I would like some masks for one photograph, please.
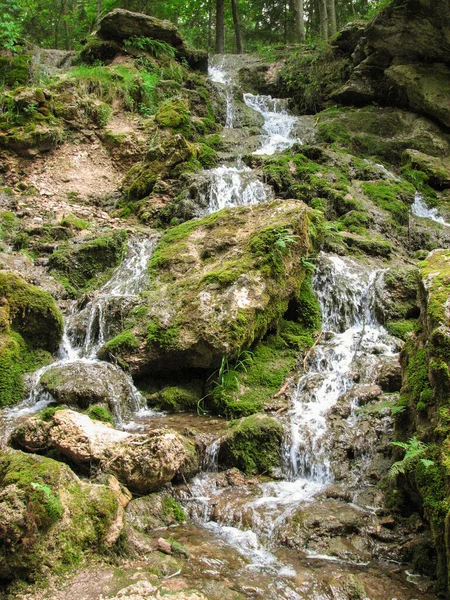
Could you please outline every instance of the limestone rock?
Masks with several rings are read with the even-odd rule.
[[[128,506],[126,511],[128,523],[138,530],[144,533],[151,533],[154,529],[162,528],[177,524],[185,519],[184,512],[180,505],[166,492],[158,492],[139,498],[134,499]]]
[[[190,48],[174,24],[166,20],[161,20],[151,16],[122,9],[115,9],[109,13],[101,20],[97,34],[100,39],[117,42],[122,42],[127,39],[134,37],[146,37],[167,43],[175,48],[178,59],[184,58],[191,67],[207,70],[207,52]]]
[[[437,157],[431,156],[413,149],[410,149],[405,151],[403,158],[415,169],[423,171],[428,176],[428,183],[433,187],[440,189],[450,188],[450,157]]]
[[[400,94],[405,95],[407,99],[409,108],[415,111],[432,117],[439,121],[446,127],[450,127],[450,68],[443,63],[422,65],[408,64],[394,65],[385,71],[385,75],[389,83],[396,86]]]
[[[0,580],[10,578],[18,573],[26,576],[60,566],[68,566],[73,554],[66,551],[69,546],[72,552],[80,553],[87,548],[111,546],[116,542],[124,526],[124,511],[113,492],[105,486],[83,483],[65,464],[40,456],[10,450],[0,453],[0,509],[2,516],[0,527]]]
[[[193,220],[171,229],[163,236],[150,261],[150,287],[142,299],[142,307],[131,329],[139,343],[131,352],[126,349],[115,353],[127,362],[133,375],[156,369],[167,371],[194,368],[212,369],[219,368],[223,355],[233,355],[260,339],[271,325],[286,311],[289,301],[300,287],[307,271],[300,260],[313,249],[308,234],[310,211],[301,201],[287,200],[224,210],[198,220]],[[277,239],[285,234],[293,236],[284,250],[278,248]]]
[[[77,466],[82,470],[89,471],[94,464],[99,470],[111,473],[130,490],[143,494],[153,491],[172,480],[187,459],[190,444],[172,430],[155,430],[148,434],[134,434],[117,430],[98,421],[92,421],[89,417],[70,410],[55,411],[51,421],[45,422],[34,416],[21,424],[12,434],[11,441],[15,446],[30,451],[55,452],[62,458]]]

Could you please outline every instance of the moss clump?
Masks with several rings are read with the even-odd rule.
[[[93,405],[87,409],[86,413],[91,419],[107,423],[113,424],[113,416],[108,408],[100,405]]]
[[[139,346],[139,342],[135,335],[130,331],[124,331],[113,338],[106,343],[103,347],[102,351],[106,353],[114,355],[128,352],[134,350]]]
[[[32,57],[25,55],[18,55],[16,56],[0,56],[0,81],[3,85],[11,87],[19,85],[27,85],[29,74],[29,64]]]
[[[90,225],[89,222],[77,217],[73,214],[69,214],[61,220],[61,226],[70,228],[81,231],[89,228]]]
[[[155,120],[159,126],[184,133],[183,134],[189,137],[191,123],[190,112],[186,101],[182,100],[173,100],[167,102],[160,107],[156,113]]]
[[[221,444],[219,455],[219,462],[228,467],[237,467],[246,474],[259,473],[269,473],[280,464],[281,445],[283,436],[283,428],[275,419],[261,415],[253,415],[231,423],[228,431]]]
[[[388,332],[395,337],[400,338],[398,339],[406,340],[407,336],[411,333],[417,329],[417,319],[406,319],[404,320],[388,321],[385,325]]]
[[[49,267],[54,275],[60,279],[62,283],[70,286],[69,291],[76,294],[93,289],[103,283],[110,277],[112,270],[120,264],[125,254],[126,248],[127,235],[125,231],[118,231],[91,240],[74,247],[68,246],[55,251],[49,258]]]
[[[409,216],[409,208],[413,201],[415,193],[414,187],[410,184],[406,182],[394,182],[387,180],[388,181],[370,182],[362,182],[361,187],[368,196],[376,205],[392,214],[395,221],[401,225],[407,225]]]
[[[174,520],[179,523],[186,521],[186,516],[184,511],[180,504],[173,499],[173,497],[164,494],[161,501],[163,513],[166,519]]]
[[[156,321],[153,321],[148,324],[147,331],[147,344],[151,346],[154,344],[162,349],[169,350],[175,349],[177,346],[179,338],[179,331],[177,327],[173,326],[166,328],[160,327]]]
[[[158,396],[158,404],[162,410],[165,410],[170,412],[191,411],[195,411],[201,398],[201,389],[193,383],[192,385],[180,386],[168,386],[162,389]]]
[[[51,459],[15,451],[8,451],[0,454],[0,506],[3,517],[0,526],[0,578],[6,579],[35,577],[43,567],[51,563],[53,572],[61,572],[76,565],[85,551],[97,551],[105,548],[107,535],[110,527],[115,520],[119,509],[118,501],[113,492],[104,486],[81,483],[67,466]]]

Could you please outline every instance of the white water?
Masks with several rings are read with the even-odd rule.
[[[250,561],[253,568],[280,568],[280,564],[271,550],[276,531],[300,505],[311,501],[333,481],[331,462],[333,447],[327,428],[327,413],[336,403],[341,395],[355,385],[351,375],[352,368],[359,359],[374,354],[390,357],[396,353],[396,343],[377,322],[374,313],[374,285],[379,273],[349,259],[321,253],[317,273],[314,279],[315,289],[322,308],[323,320],[323,337],[314,350],[307,372],[299,380],[289,413],[289,430],[286,438],[283,469],[284,480],[260,484],[248,500],[242,499],[227,487],[217,487],[213,475],[203,474],[194,479],[190,486],[191,497],[186,498],[186,507],[193,517],[218,534]]]
[[[239,159],[232,165],[223,164],[216,168],[203,172],[209,183],[207,192],[202,202],[208,205],[208,212],[212,213],[225,208],[250,205],[266,202],[274,197],[274,192],[269,186],[260,181],[253,171]],[[253,153],[259,155],[271,155],[278,151],[285,150],[301,140],[292,136],[292,131],[298,119],[287,112],[286,100],[278,99],[263,95],[244,94],[244,101],[247,106],[260,113],[264,119],[264,138],[262,146]],[[224,69],[223,65],[209,67],[209,76],[211,81],[225,85],[226,91],[226,128],[233,128],[234,118],[234,108],[231,77]]]
[[[420,193],[416,193],[413,205],[412,204],[411,210],[412,214],[418,217],[425,218],[429,219],[444,226],[450,227],[450,223],[446,222],[444,218],[440,216],[436,208],[429,208],[424,201],[423,197]]]
[[[278,151],[282,151],[288,149],[295,143],[301,141],[297,138],[292,137],[292,131],[298,119],[288,113],[285,100],[273,98],[265,95],[255,95],[248,93],[244,95],[244,101],[246,105],[260,113],[264,119],[264,124],[263,128],[266,135],[263,146],[254,152],[254,154],[261,155],[271,155]]]
[[[83,309],[87,316],[85,336],[81,344],[74,345],[69,334],[71,323],[79,314],[74,306],[72,312],[65,320],[64,334],[59,352],[59,358],[56,362],[43,367],[33,374],[31,385],[31,390],[27,398],[15,408],[7,410],[4,415],[7,421],[13,423],[16,419],[39,411],[50,403],[54,402],[54,398],[44,390],[40,382],[42,375],[53,367],[73,365],[75,369],[78,364],[89,365],[97,365],[103,363],[96,358],[97,351],[106,340],[105,334],[107,309],[113,299],[129,298],[138,294],[142,290],[146,280],[147,266],[156,243],[155,237],[146,239],[129,239],[128,253],[109,281],[96,292],[95,296]],[[134,412],[145,408],[145,401],[129,377],[128,381],[129,387],[128,409]],[[123,420],[122,409],[119,399],[115,394],[114,387],[106,381],[106,385],[110,391],[109,402],[117,425],[121,425]],[[109,363],[104,363],[106,372],[117,371],[123,376],[125,375],[119,367]]]
[[[262,183],[250,168],[239,161],[235,166],[230,166],[222,165],[214,169],[205,172],[206,177],[210,180],[207,199],[209,212],[215,212],[224,208],[252,205],[264,202],[274,197],[273,190],[268,186]]]

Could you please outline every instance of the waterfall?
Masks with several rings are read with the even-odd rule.
[[[423,197],[420,193],[416,193],[413,205],[412,204],[411,210],[412,214],[418,217],[425,218],[429,219],[444,226],[450,227],[450,223],[446,222],[444,218],[440,216],[438,210],[435,208],[429,208],[426,204]]]
[[[208,182],[208,189],[202,203],[208,206],[207,211],[211,213],[226,208],[249,205],[266,202],[274,197],[274,193],[271,187],[264,184],[252,170],[244,165],[239,157],[232,165],[222,164],[217,168],[208,170],[203,173]],[[264,119],[263,128],[264,132],[262,146],[253,153],[257,155],[271,155],[278,151],[285,150],[301,140],[292,136],[293,129],[299,119],[289,114],[286,100],[273,98],[265,95],[256,95],[248,93],[243,95],[245,104],[250,108],[260,113]],[[234,108],[232,82],[231,75],[224,69],[223,62],[219,65],[210,66],[208,71],[211,81],[225,85],[226,94],[226,128],[233,128],[234,120]]]
[[[142,290],[147,279],[147,265],[156,244],[156,237],[140,239],[132,237],[129,241],[127,255],[108,281],[97,291],[92,299],[79,311],[75,302],[70,313],[65,319],[63,337],[59,352],[59,358],[56,362],[43,367],[33,374],[30,394],[20,405],[6,412],[6,420],[13,422],[18,418],[40,410],[50,403],[54,402],[54,398],[45,390],[40,382],[43,375],[50,369],[54,367],[70,366],[76,372],[78,365],[89,365],[93,367],[93,373],[95,377],[96,365],[103,365],[103,371],[100,376],[108,377],[108,373],[117,372],[128,382],[128,398],[126,407],[122,406],[112,384],[108,380],[104,382],[109,391],[109,404],[117,426],[123,425],[125,410],[135,412],[145,408],[146,402],[134,385],[132,379],[117,366],[96,359],[97,350],[107,341],[108,312],[113,302],[120,302],[132,299]],[[73,327],[76,320],[84,322],[84,332],[80,340],[74,341]]]

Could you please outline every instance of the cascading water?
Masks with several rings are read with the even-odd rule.
[[[93,299],[79,312],[74,305],[70,315],[66,318],[63,338],[59,353],[60,357],[57,361],[40,369],[34,374],[29,395],[20,405],[6,411],[3,416],[7,422],[13,423],[19,418],[38,411],[55,400],[41,385],[41,378],[50,368],[70,366],[74,371],[81,365],[89,365],[93,367],[93,374],[105,377],[112,373],[117,372],[128,381],[128,396],[126,408],[120,403],[113,386],[108,380],[104,383],[109,392],[109,403],[117,425],[122,425],[124,409],[134,412],[145,408],[145,402],[130,378],[117,366],[97,360],[96,354],[101,345],[106,341],[107,315],[112,302],[131,299],[139,293],[146,281],[147,265],[156,243],[156,237],[142,239],[130,238],[128,246],[128,253],[109,281],[102,286]],[[73,342],[71,331],[74,321],[82,319],[84,333],[78,343]],[[102,364],[102,371],[95,368]],[[5,435],[10,428],[6,424]]]
[[[292,131],[297,121],[296,117],[289,114],[287,110],[287,101],[283,99],[277,99],[270,96],[262,95],[256,95],[248,93],[244,95],[244,101],[246,105],[260,113],[264,118],[264,124],[263,128],[266,134],[263,146],[254,152],[254,154],[261,155],[271,155],[278,151],[289,149],[294,143],[301,141],[297,138],[292,137]]]
[[[203,474],[194,480],[190,487],[191,496],[183,498],[189,513],[206,527],[224,538],[250,560],[253,567],[271,568],[278,572],[283,566],[273,553],[274,534],[300,504],[311,501],[333,481],[332,461],[333,443],[328,431],[327,414],[342,395],[353,387],[352,367],[363,358],[369,360],[375,351],[378,360],[396,355],[396,342],[377,321],[374,314],[375,282],[380,273],[348,259],[322,253],[314,280],[316,293],[322,307],[323,321],[323,335],[314,350],[308,371],[299,380],[288,416],[289,422],[285,445],[283,471],[284,479],[259,485],[256,491],[247,500],[238,493],[225,500],[227,488],[217,489],[213,475]],[[289,592],[275,598],[291,598],[289,585]],[[350,418],[354,418],[355,404]],[[289,567],[285,575],[289,577]]]
[[[446,227],[450,227],[450,223],[446,222],[444,218],[440,216],[438,210],[435,208],[429,208],[426,204],[422,195],[418,193],[416,193],[413,205],[412,204],[411,210],[412,214],[418,217],[425,218],[429,219]]]
[[[266,202],[274,197],[274,192],[269,186],[260,181],[256,174],[238,158],[232,165],[223,164],[216,168],[204,172],[204,176],[209,181],[208,190],[202,203],[208,206],[208,212],[214,212],[223,208],[249,205]],[[288,113],[286,100],[278,99],[263,95],[244,94],[244,102],[250,108],[261,114],[264,119],[264,133],[262,146],[253,153],[259,155],[271,155],[278,151],[285,150],[301,140],[291,135],[298,119]],[[226,128],[233,128],[234,120],[234,109],[232,79],[225,69],[223,64],[209,66],[209,76],[211,81],[225,85],[226,96]]]

